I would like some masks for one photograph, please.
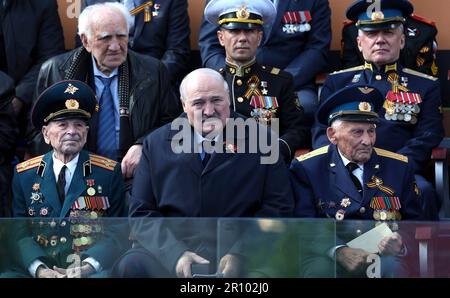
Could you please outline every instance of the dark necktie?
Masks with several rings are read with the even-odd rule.
[[[100,97],[99,106],[98,130],[97,149],[97,154],[107,157],[116,161],[117,157],[117,146],[116,141],[115,122],[115,118],[113,97],[110,89],[110,85],[112,81],[113,77],[109,78],[97,77],[103,82],[104,88]]]
[[[215,144],[215,141],[211,141],[205,140],[202,143],[202,152],[200,155],[202,162],[203,167],[207,167],[206,166],[211,157],[211,153],[207,153],[210,152],[212,152],[212,150]]]
[[[65,171],[67,167],[64,165],[61,169],[61,170],[58,176],[57,187],[57,189],[61,204],[63,204],[63,203],[65,199],[65,187],[66,183],[65,176]]]
[[[361,183],[357,177],[353,174],[353,171],[359,167],[356,163],[352,162],[351,162],[347,164],[346,167],[349,172],[350,177],[359,193],[361,193],[363,188],[362,187]]]

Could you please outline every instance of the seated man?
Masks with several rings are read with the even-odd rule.
[[[304,110],[308,125],[311,125],[314,119],[314,114],[318,106],[317,92],[314,80],[316,76],[328,68],[328,53],[331,41],[331,11],[328,0],[272,0],[277,11],[273,22],[264,21],[264,25],[261,29],[264,33],[256,55],[257,64],[280,68],[293,76],[293,89],[296,93]],[[216,23],[207,22],[206,14],[200,27],[199,45],[203,66],[217,69],[225,67],[225,59],[228,55],[220,44],[215,34],[219,29]],[[229,7],[233,6],[238,7],[245,2],[249,7],[254,5],[256,1],[227,0],[223,1]]]
[[[293,161],[291,168],[291,175],[296,202],[295,215],[301,217],[321,217],[336,218],[337,222],[346,219],[356,219],[385,221],[392,223],[391,228],[396,231],[398,225],[394,222],[403,219],[411,220],[420,219],[421,213],[417,189],[413,173],[409,170],[408,157],[374,147],[376,136],[376,124],[378,120],[378,111],[384,98],[378,90],[370,86],[354,85],[336,92],[319,106],[317,117],[321,124],[328,126],[327,135],[331,144],[304,155]],[[318,267],[311,264],[309,275],[324,275],[334,272],[334,257],[337,259],[337,275],[354,276],[366,269],[368,252],[361,249],[347,247],[348,235],[355,235],[349,230],[358,230],[352,225],[336,224],[337,242],[338,246],[327,252],[331,255],[316,259]],[[397,257],[405,253],[401,234],[395,231],[392,235],[386,237],[379,242],[378,247],[381,258],[381,276],[404,274],[402,265]],[[320,268],[326,271],[312,272]]]
[[[438,68],[436,64],[436,58],[437,44],[436,40],[437,30],[435,23],[422,17],[416,15],[413,13],[405,17],[405,46],[400,52],[399,62],[405,67],[430,75],[437,76],[438,72]],[[364,64],[364,58],[358,47],[357,43],[358,29],[354,21],[346,20],[342,32],[341,52],[342,62],[342,68],[348,68],[358,66]]]
[[[338,90],[346,86],[356,84],[371,84],[382,92],[385,99],[382,107],[379,111],[380,121],[377,126],[378,136],[376,143],[377,147],[407,156],[419,188],[422,193],[422,211],[425,219],[437,220],[440,203],[432,184],[425,180],[422,174],[423,169],[430,159],[432,148],[439,145],[444,135],[444,130],[442,122],[440,85],[436,78],[418,72],[405,67],[399,62],[400,51],[405,45],[404,23],[405,17],[411,14],[413,8],[409,2],[404,0],[393,1],[385,0],[380,1],[380,10],[367,14],[371,4],[363,0],[358,0],[349,7],[346,14],[348,18],[355,21],[358,29],[358,35],[357,39],[358,47],[365,59],[364,65],[332,73],[327,78],[322,89],[321,98],[325,99]],[[329,143],[326,133],[326,126],[316,122],[313,128],[313,149],[319,148]]]
[[[36,129],[41,129],[46,143],[53,147],[53,150],[44,155],[26,161],[17,165],[13,180],[13,216],[18,218],[18,224],[11,238],[13,250],[17,252],[18,264],[8,275],[23,277],[30,276],[39,278],[58,277],[85,277],[93,275],[105,274],[121,251],[120,243],[121,235],[119,225],[104,224],[96,218],[126,216],[123,182],[119,163],[83,150],[89,129],[87,122],[95,111],[97,104],[93,91],[83,82],[72,80],[59,82],[45,90],[38,99],[32,111],[32,121]],[[70,264],[77,258],[81,258],[77,267]]]
[[[221,0],[212,0],[205,8],[205,19],[209,22],[220,25],[217,35],[220,45],[224,47],[226,56],[225,61],[227,65],[219,70],[223,75],[231,91],[230,95],[233,110],[247,117],[252,117],[261,123],[273,127],[275,119],[279,120],[279,142],[280,150],[286,163],[290,163],[297,149],[310,147],[310,127],[307,123],[303,109],[297,96],[294,92],[294,86],[291,74],[277,68],[261,65],[256,62],[256,51],[262,41],[263,33],[263,24],[270,24],[276,15],[276,10],[272,3],[268,0],[237,1]]]
[[[133,184],[130,201],[130,214],[132,221],[133,248],[126,253],[115,269],[115,276],[128,277],[192,277],[192,266],[209,264],[208,273],[218,272],[230,277],[239,275],[238,265],[242,251],[236,242],[227,240],[231,244],[221,257],[216,268],[216,220],[206,225],[204,221],[192,217],[279,217],[292,215],[293,201],[287,169],[277,153],[276,139],[267,154],[263,154],[260,147],[254,151],[250,148],[259,142],[258,133],[268,135],[267,129],[251,119],[246,119],[234,113],[230,115],[230,103],[228,85],[219,73],[211,69],[200,68],[188,74],[181,83],[180,92],[185,114],[149,135],[144,142],[143,153]],[[162,220],[161,217],[191,217],[182,221]],[[234,128],[243,133],[233,134]],[[240,236],[233,232],[230,238]]]

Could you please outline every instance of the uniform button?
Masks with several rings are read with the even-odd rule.
[[[382,78],[382,76],[380,75],[376,75],[375,79],[376,77],[376,80],[381,80]]]
[[[60,240],[61,243],[64,244],[68,241],[67,240],[66,237],[61,237]]]
[[[52,220],[49,225],[50,225],[51,228],[55,228],[56,226],[56,221],[54,220]]]
[[[356,235],[358,236],[362,234],[362,231],[359,229],[356,230]]]
[[[242,80],[238,79],[236,82],[236,83],[238,86],[242,86],[243,82],[242,84]]]
[[[361,207],[359,211],[361,213],[365,213],[366,210],[365,207]]]
[[[65,227],[66,225],[66,221],[62,221],[60,224],[61,227]]]
[[[244,101],[243,97],[239,97],[237,98],[238,102],[242,103]]]

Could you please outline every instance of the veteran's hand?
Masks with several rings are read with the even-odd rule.
[[[195,263],[202,264],[210,264],[209,260],[205,259],[198,255],[194,253],[189,251],[185,251],[181,257],[179,259],[176,265],[176,273],[177,277],[188,278],[188,277],[192,277],[191,266],[191,265]]]
[[[65,275],[58,272],[58,271],[47,268],[43,267],[45,266],[41,266],[37,269],[36,274],[36,278],[63,278],[67,277]]]
[[[54,270],[68,278],[84,278],[89,276],[94,273],[95,273],[95,270],[90,264],[86,263],[79,267],[73,267],[65,269],[54,266]]]
[[[225,254],[221,259],[219,265],[219,272],[223,273],[224,277],[229,278],[235,278],[239,277],[242,264],[242,262],[238,256],[237,255],[229,254]]]
[[[361,249],[352,248],[348,247],[341,247],[336,250],[336,260],[347,270],[351,272],[359,270],[364,269],[367,264],[367,256],[370,254],[366,251]]]
[[[134,177],[134,173],[139,162],[142,154],[142,145],[134,145],[129,148],[129,149],[126,154],[121,163],[122,174],[126,179]]]
[[[390,255],[394,256],[398,255],[401,251],[403,244],[402,238],[400,234],[396,232],[395,231],[392,235],[384,237],[380,242],[378,245],[379,251],[381,255]]]

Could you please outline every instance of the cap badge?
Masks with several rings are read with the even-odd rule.
[[[64,92],[65,93],[75,94],[77,90],[78,90],[80,89],[74,86],[70,83],[69,82],[68,86]]]
[[[65,105],[67,108],[68,109],[77,109],[79,108],[79,104],[77,100],[73,99],[69,99],[65,101]]]
[[[372,13],[371,18],[372,21],[377,21],[382,20],[384,19],[384,15],[382,11],[376,11]]]
[[[248,19],[250,15],[250,14],[247,9],[245,5],[242,5],[238,11],[236,13],[236,17],[239,19]]]
[[[360,102],[358,107],[360,111],[369,112],[371,111],[371,105],[367,102]]]

